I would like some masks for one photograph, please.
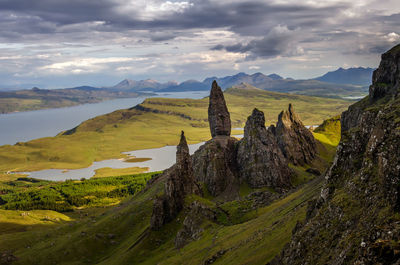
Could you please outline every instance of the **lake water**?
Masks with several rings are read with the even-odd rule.
[[[57,135],[59,132],[74,128],[82,122],[91,118],[111,112],[120,109],[124,109],[132,107],[144,101],[148,97],[140,97],[136,98],[127,98],[110,100],[93,104],[87,104],[64,108],[39,110],[35,111],[22,112],[7,114],[0,114],[0,145],[10,144],[14,144],[18,142],[23,142],[38,138]],[[179,98],[190,98],[197,99],[205,97],[209,95],[209,91],[197,91],[195,92],[184,92],[162,93],[157,94],[156,97]]]
[[[94,175],[96,169],[107,167],[119,169],[119,168],[140,167],[148,167],[150,172],[164,170],[172,166],[176,161],[176,146],[167,146],[159,148],[132,151],[123,153],[139,158],[152,158],[151,160],[140,162],[125,162],[119,159],[112,159],[95,162],[88,168],[76,169],[72,170],[52,169],[30,172],[25,172],[30,177],[39,179],[59,181],[63,180],[72,179],[90,178]],[[200,143],[189,145],[190,154],[193,154],[204,142]]]
[[[102,168],[108,167],[116,169],[134,167],[138,167],[149,168],[149,172],[165,170],[173,165],[176,161],[176,146],[166,146],[159,148],[147,149],[132,151],[122,153],[138,158],[151,158],[151,160],[140,162],[125,162],[121,159],[112,159],[95,162],[89,167],[87,168],[68,170],[60,169],[52,169],[30,172],[22,172],[33,178],[57,181],[63,181],[69,179],[91,178],[95,174],[95,170]],[[204,142],[189,145],[189,151],[192,155]],[[244,135],[240,134],[238,135],[231,135],[240,139]]]

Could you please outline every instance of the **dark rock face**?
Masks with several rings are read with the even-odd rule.
[[[290,180],[292,173],[288,166],[288,163],[277,143],[277,140],[275,136],[271,131],[266,129],[264,113],[256,109],[254,109],[251,116],[248,117],[244,130],[244,136],[238,144],[237,158],[240,178],[243,178],[250,186],[254,188],[267,186],[279,189],[282,189],[290,187]]]
[[[218,85],[216,81],[214,81],[211,88],[209,105],[208,112],[208,116],[210,127],[212,138],[218,135],[225,136],[230,136],[231,130],[231,124],[230,115],[227,108],[223,93],[221,89]]]
[[[155,200],[151,222],[151,228],[155,230],[159,229],[164,224],[169,222],[183,209],[185,196],[189,194],[201,194],[200,189],[194,180],[192,164],[186,139],[182,130],[180,142],[177,147],[176,160],[176,164],[172,167],[164,172],[166,177],[165,190],[165,194]]]
[[[338,147],[334,163],[326,175],[326,183],[321,192],[321,196],[308,211],[309,220],[294,235],[291,242],[286,246],[280,257],[276,257],[275,264],[400,264],[400,224],[398,216],[400,209],[400,94],[399,80],[400,47],[398,46],[382,56],[382,61],[375,73],[369,97],[351,106],[348,111],[342,113],[342,138]],[[384,82],[389,85],[384,89],[379,90],[380,82]],[[382,100],[376,102],[377,97]]]
[[[198,149],[194,154],[192,158],[193,164],[194,175],[197,182],[204,183],[212,196],[220,196],[226,199],[235,199],[238,195],[238,183],[236,157],[236,149],[235,145],[237,141],[235,138],[224,136],[216,136]]]
[[[287,111],[282,111],[279,115],[277,124],[275,128],[271,126],[270,131],[275,134],[277,138],[279,147],[280,147],[284,155],[288,160],[291,163],[295,165],[302,165],[311,163],[316,156],[317,151],[317,147],[316,142],[311,132],[306,128],[304,126],[297,114],[295,113],[291,104],[290,103]]]
[[[379,68],[374,71],[372,80],[373,82],[369,89],[370,95],[370,100],[374,100],[382,97],[390,93],[398,91],[400,84],[400,49],[400,45],[398,45],[393,48],[387,52],[382,55],[380,64]]]

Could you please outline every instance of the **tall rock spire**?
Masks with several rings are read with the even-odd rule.
[[[213,81],[211,90],[210,95],[208,113],[208,117],[210,126],[211,134],[213,138],[218,135],[225,136],[230,136],[231,130],[231,124],[230,115],[227,108],[223,93],[221,89],[218,85],[216,81]]]
[[[153,209],[153,214],[151,220],[151,227],[154,231],[160,229],[164,224],[169,222],[183,209],[185,196],[191,194],[201,195],[201,191],[194,179],[192,163],[186,139],[183,130],[181,134],[180,142],[177,147],[176,158],[176,165],[165,171],[166,179],[164,190],[164,195],[156,199]]]

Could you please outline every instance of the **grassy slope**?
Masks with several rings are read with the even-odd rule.
[[[61,135],[34,140],[26,143],[22,143],[12,146],[8,145],[0,147],[0,175],[9,170],[18,171],[28,171],[49,168],[79,168],[89,166],[92,162],[106,159],[124,157],[120,152],[140,149],[161,147],[167,145],[176,145],[180,131],[184,129],[189,143],[193,143],[208,140],[210,136],[208,127],[207,116],[208,98],[199,100],[185,99],[171,99],[151,98],[141,104],[147,111],[135,109],[125,110],[120,110],[94,118],[83,123],[70,135]],[[286,108],[290,102],[294,104],[295,109],[300,115],[305,124],[318,124],[333,114],[342,112],[352,102],[341,100],[276,93],[260,90],[249,90],[229,89],[225,94],[228,106],[234,126],[243,126],[246,119],[255,106],[266,113],[267,124],[275,122],[280,111]],[[233,131],[232,134],[240,134],[242,131]]]
[[[0,252],[11,252],[20,259],[15,264],[182,264],[201,264],[221,251],[226,253],[216,259],[215,264],[264,264],[273,258],[291,238],[292,231],[297,221],[305,218],[307,202],[320,192],[323,178],[319,177],[306,184],[299,186],[297,190],[265,207],[254,210],[249,209],[243,213],[242,211],[245,200],[227,203],[217,206],[229,211],[229,222],[215,223],[207,221],[203,224],[204,231],[199,239],[178,250],[174,248],[174,238],[184,219],[184,212],[173,222],[165,226],[161,231],[149,232],[148,227],[152,211],[153,198],[163,190],[163,182],[157,182],[148,189],[126,199],[117,206],[106,208],[87,208],[62,215],[51,211],[42,212],[34,211],[25,212],[7,211],[0,212],[9,220],[0,219],[0,227],[9,227],[4,231],[0,231]],[[328,149],[330,143],[322,143],[319,147],[323,152],[321,158],[327,164],[323,157],[332,159],[334,150]],[[218,209],[213,201],[203,198],[194,197],[186,199],[188,204],[195,199],[213,208]],[[26,218],[39,214],[47,214],[48,217],[27,222]],[[311,179],[301,167],[298,171],[306,177],[304,181]],[[328,135],[330,126],[324,130]],[[224,221],[224,215],[217,218]],[[243,195],[251,192],[246,190]]]
[[[290,240],[291,232],[297,221],[305,218],[307,201],[319,192],[321,179],[318,179],[286,197],[251,213],[252,217],[249,221],[235,225],[227,226],[214,223],[207,223],[200,239],[189,244],[180,250],[174,249],[174,237],[183,220],[182,216],[157,232],[147,232],[152,209],[153,197],[162,190],[162,183],[157,184],[149,190],[136,195],[133,199],[127,199],[120,206],[111,208],[105,211],[100,208],[88,209],[72,213],[63,218],[59,217],[58,226],[51,223],[32,223],[25,232],[9,231],[0,235],[0,252],[11,251],[20,259],[15,264],[157,264],[200,264],[221,250],[227,250],[226,254],[219,259],[216,264],[264,264],[280,251],[283,246]],[[23,216],[16,216],[19,223],[23,221]],[[16,213],[9,210],[7,215]],[[142,241],[141,235],[146,235]],[[67,223],[63,220],[71,219]],[[18,231],[25,231],[22,227]],[[32,228],[35,224],[39,225]]]
[[[327,143],[333,146],[337,146],[338,145],[340,141],[341,129],[340,119],[340,115],[326,120],[320,126],[315,129],[313,133],[316,138],[320,141],[326,142]]]

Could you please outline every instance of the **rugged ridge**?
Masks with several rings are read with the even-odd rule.
[[[316,156],[317,152],[317,147],[316,142],[311,132],[304,126],[299,117],[294,111],[292,104],[289,104],[288,110],[281,112],[278,117],[278,121],[275,127],[271,125],[270,129],[278,139],[278,144],[282,151],[287,160],[295,165],[301,165],[310,164]]]
[[[253,188],[266,186],[275,188],[279,190],[290,187],[290,178],[293,173],[288,166],[288,163],[277,143],[277,140],[275,136],[271,131],[266,129],[264,113],[255,108],[252,113],[248,118],[244,130],[244,136],[238,144],[237,158],[240,178],[244,179]]]
[[[369,97],[351,106],[347,111],[342,114],[342,136],[333,165],[325,176],[326,182],[319,198],[310,204],[308,220],[304,224],[298,225],[291,242],[284,249],[281,255],[270,264],[400,264],[400,129],[400,90],[399,86],[400,44],[381,56],[383,61],[374,73]]]

